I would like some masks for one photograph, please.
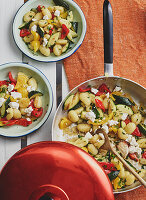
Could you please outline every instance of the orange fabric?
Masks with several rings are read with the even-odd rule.
[[[146,87],[146,81],[145,83],[146,75],[146,37],[145,33],[146,18],[145,12],[146,4],[145,0],[110,0],[112,7],[113,11],[113,15],[114,47],[114,75],[127,78],[133,80]],[[79,50],[70,57],[64,60],[64,64],[66,73],[68,79],[70,90],[76,86],[82,82],[87,80],[93,78],[104,75],[104,61],[103,38],[103,0],[75,0],[84,12],[87,22],[87,31],[85,39]],[[144,200],[146,196],[146,191],[143,186],[139,188],[130,192],[115,195],[115,200]]]
[[[133,80],[146,87],[146,80],[145,82],[146,74],[146,34],[146,17],[145,13],[146,9],[146,0],[110,0],[112,6],[113,12],[113,20],[114,28],[113,26],[114,36],[114,75],[127,78]],[[85,39],[79,50],[70,57],[64,60],[65,69],[67,76],[69,84],[70,90],[82,82],[87,80],[93,78],[104,75],[104,61],[103,38],[103,0],[75,0],[84,12],[86,18],[87,24],[87,31]]]

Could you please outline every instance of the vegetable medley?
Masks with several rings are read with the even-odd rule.
[[[17,80],[14,79],[11,72],[10,71],[8,75],[10,80],[6,80],[0,81],[0,127],[7,126],[17,125],[26,126],[30,125],[34,121],[41,117],[43,113],[42,102],[41,96],[44,95],[40,92],[36,90],[38,86],[36,80],[32,77],[33,78],[29,78],[25,73],[19,72],[18,71]]]
[[[78,22],[73,22],[74,18],[73,13],[69,8],[68,4],[59,0],[54,0],[54,2],[58,5],[54,6],[51,6],[47,7],[39,5],[38,6],[37,8],[33,8],[23,16],[23,24],[19,26],[20,32],[20,37],[22,37],[24,42],[27,44],[29,49],[34,53],[38,52],[38,51],[43,55],[48,57],[52,52],[55,56],[59,56],[64,53],[70,48],[71,48],[71,43],[75,43],[74,38],[78,37],[77,31],[78,29]]]
[[[63,107],[64,111],[67,111],[67,116],[62,118],[59,124],[59,128],[64,131],[58,135],[58,139],[72,144],[77,146],[81,148],[93,156],[100,164],[104,168],[110,179],[112,183],[115,190],[128,186],[132,184],[136,181],[134,176],[124,168],[123,164],[117,159],[115,155],[102,148],[105,140],[104,136],[102,132],[104,130],[108,135],[111,143],[126,161],[132,167],[138,172],[141,177],[144,177],[146,172],[145,168],[146,162],[146,126],[144,123],[146,113],[142,105],[137,105],[134,101],[129,94],[125,93],[119,86],[116,86],[114,90],[110,91],[108,87],[103,83],[98,89],[89,87],[79,87],[77,92],[69,96],[65,101]]]

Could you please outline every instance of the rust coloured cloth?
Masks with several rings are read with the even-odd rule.
[[[113,14],[113,32],[114,36],[113,43],[114,55],[113,59],[114,67],[114,75],[130,79],[146,87],[146,39],[146,0],[111,0],[110,2],[112,6]],[[87,80],[93,78],[104,75],[104,60],[103,37],[103,0],[75,0],[80,7],[83,11],[85,15],[87,23],[87,31],[85,39],[80,48],[70,57],[64,60],[64,64],[67,77],[70,89]]]
[[[114,67],[114,75],[130,79],[146,87],[146,39],[146,4],[145,0],[111,0],[110,2],[112,6],[113,12],[113,32],[114,36],[113,43],[114,55],[113,59]],[[85,15],[87,23],[87,31],[85,39],[78,51],[76,52],[70,57],[64,60],[64,65],[70,89],[87,80],[93,78],[104,75],[104,60],[103,37],[103,0],[74,0],[80,6],[83,11]],[[116,194],[115,197],[116,200],[144,200],[146,196],[146,191],[143,186],[135,190],[121,194]]]

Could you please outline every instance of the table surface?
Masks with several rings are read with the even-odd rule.
[[[0,28],[1,26],[0,37],[1,50],[0,57],[0,65],[5,63],[14,62],[24,62],[34,66],[42,71],[47,77],[51,84],[53,90],[54,102],[52,111],[50,116],[44,125],[38,130],[29,135],[19,138],[8,138],[0,136],[0,171],[4,165],[11,156],[16,152],[27,145],[37,142],[42,141],[46,141],[51,140],[51,127],[54,115],[58,104],[60,100],[61,99],[57,100],[56,95],[57,92],[61,94],[62,94],[62,98],[65,98],[69,90],[67,81],[63,66],[62,65],[58,65],[55,63],[44,63],[35,61],[23,55],[20,51],[15,44],[15,43],[12,36],[12,23],[16,12],[19,8],[24,2],[24,0],[1,0],[0,19]],[[59,85],[58,80],[61,80],[60,84]]]

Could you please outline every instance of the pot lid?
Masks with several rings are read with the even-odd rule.
[[[0,177],[0,199],[7,200],[50,200],[114,200],[114,197],[111,184],[104,171],[99,165],[96,160],[84,151],[70,144],[65,143],[61,142],[41,142],[30,145],[16,153],[6,164],[1,172]]]

